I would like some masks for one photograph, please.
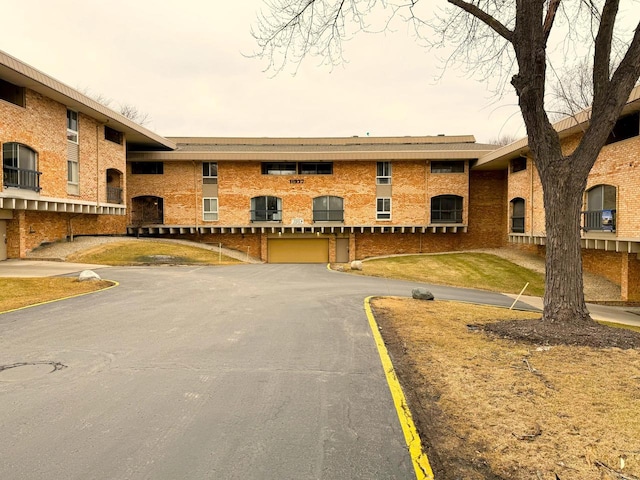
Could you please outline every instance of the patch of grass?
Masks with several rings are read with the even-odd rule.
[[[225,256],[213,251],[197,247],[179,244],[140,240],[131,240],[120,242],[108,243],[70,256],[66,260],[71,262],[88,263],[119,266],[128,265],[155,264],[194,264],[217,265],[237,264],[242,262],[233,258]]]
[[[637,413],[640,390],[640,351],[568,346],[542,347],[489,337],[483,332],[466,325],[522,318],[535,318],[535,314],[490,307],[439,301],[428,302],[409,299],[385,298],[373,300],[374,311],[424,441],[431,445],[441,463],[437,466],[436,477],[442,480],[500,478],[522,480],[535,478],[573,480],[605,478],[603,463],[630,478],[640,477],[640,452],[635,448],[640,430],[640,417]]]
[[[26,306],[76,295],[104,289],[113,285],[113,283],[108,281],[88,281],[80,282],[75,278],[46,277],[48,278],[0,278],[0,312],[4,312]]]
[[[363,270],[351,272],[367,275],[462,287],[471,288],[477,288],[505,293],[519,293],[526,283],[529,282],[525,295],[542,296],[544,292],[544,276],[497,256],[484,253],[454,253],[452,254],[417,255],[393,257],[371,260],[363,262]]]

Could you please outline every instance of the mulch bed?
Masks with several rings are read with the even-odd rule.
[[[560,345],[583,346],[599,348],[640,349],[640,332],[606,326],[592,321],[573,323],[547,322],[540,319],[533,320],[516,320],[496,322],[478,326],[488,333],[503,338],[539,345]]]

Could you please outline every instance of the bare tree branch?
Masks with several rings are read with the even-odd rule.
[[[461,0],[446,0],[450,3],[472,15],[484,23],[506,40],[511,43],[513,42],[512,32],[496,19],[472,3]]]

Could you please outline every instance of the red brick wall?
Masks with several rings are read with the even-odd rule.
[[[219,221],[207,222],[202,221],[202,171],[200,162],[179,161],[166,161],[163,175],[131,175],[130,165],[127,173],[128,205],[131,209],[131,198],[148,195],[162,197],[164,201],[164,225],[249,225],[251,198],[259,196],[276,196],[282,199],[283,216],[282,225],[290,225],[293,219],[302,219],[307,226],[313,224],[313,198],[326,195],[340,196],[344,199],[345,225],[425,225],[429,223],[431,197],[443,194],[460,195],[464,200],[464,223],[469,219],[469,170],[461,174],[431,174],[429,162],[419,161],[394,162],[392,168],[392,220],[379,222],[376,218],[376,162],[363,161],[333,162],[333,175],[262,175],[260,162],[218,162],[218,185]]]
[[[470,179],[469,212],[468,233],[461,235],[460,249],[491,248],[505,246],[507,242],[507,228],[506,171],[472,171]]]
[[[460,239],[463,234],[445,233],[439,233],[435,234],[427,233],[424,234],[420,233],[396,233],[392,234],[388,233],[358,233],[355,234],[356,249],[355,258],[360,259],[371,257],[397,254],[420,253],[432,253],[450,251],[459,249]]]

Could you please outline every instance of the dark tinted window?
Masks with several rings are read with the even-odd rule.
[[[131,170],[132,174],[163,174],[163,162],[132,162],[131,166]]]

